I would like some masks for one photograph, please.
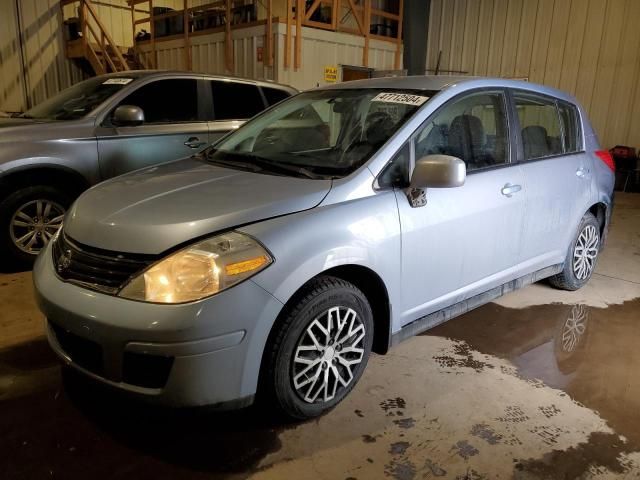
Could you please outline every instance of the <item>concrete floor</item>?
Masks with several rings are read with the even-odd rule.
[[[441,477],[454,479],[635,478],[640,476],[640,195],[618,195],[609,244],[589,285],[577,293],[558,292],[544,284],[532,285],[393,348],[387,356],[373,356],[362,380],[345,402],[325,417],[303,424],[280,426],[259,409],[221,415],[200,410],[174,411],[149,409],[124,400],[61,370],[42,337],[42,320],[32,301],[30,273],[0,274],[0,479],[45,478],[83,479],[112,478],[161,479],[165,478],[356,479],[389,478],[403,480]]]

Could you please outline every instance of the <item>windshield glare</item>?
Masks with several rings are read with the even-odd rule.
[[[97,77],[79,83],[63,91],[46,101],[25,112],[22,116],[26,118],[31,118],[45,120],[72,120],[81,118],[85,116],[133,80],[132,78],[113,78]]]
[[[321,90],[302,93],[282,103],[247,123],[236,132],[214,146],[208,154],[209,160],[250,159],[260,159],[264,166],[265,160],[276,164],[300,167],[315,174],[336,178],[348,175],[366,162],[431,96],[433,92],[381,89],[347,89],[343,90]]]

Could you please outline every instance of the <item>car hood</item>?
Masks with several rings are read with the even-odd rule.
[[[64,228],[66,235],[80,243],[101,249],[132,253],[157,254],[195,238],[241,225],[312,208],[319,204],[331,188],[332,180],[314,180],[254,173],[224,168],[192,158],[144,169],[109,180],[86,191],[75,203],[66,216]]]

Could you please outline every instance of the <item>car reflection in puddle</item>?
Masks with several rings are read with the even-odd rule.
[[[640,447],[640,377],[636,374],[640,363],[640,351],[637,347],[637,340],[640,336],[640,299],[613,306],[603,309],[579,305],[550,304],[518,309],[507,308],[493,303],[480,308],[427,332],[427,335],[441,336],[465,342],[474,350],[510,360],[518,368],[518,375],[526,379],[539,380],[551,387],[563,390],[574,400],[600,413],[618,433],[626,436],[635,446]]]

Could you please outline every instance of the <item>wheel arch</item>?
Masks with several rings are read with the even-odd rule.
[[[79,173],[74,170],[62,165],[50,164],[41,165],[37,164],[13,169],[2,173],[0,177],[0,191],[3,198],[21,188],[38,185],[52,186],[63,188],[66,193],[70,193],[75,197],[91,186],[89,181]]]

